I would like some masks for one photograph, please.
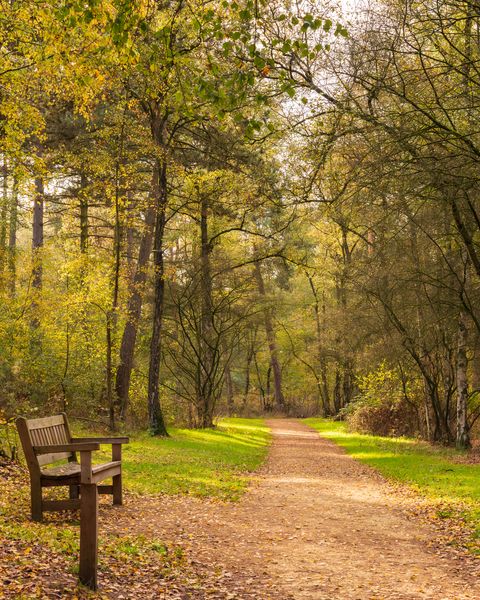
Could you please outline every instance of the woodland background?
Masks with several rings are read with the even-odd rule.
[[[1,451],[8,456],[14,451],[8,425],[19,414],[50,414],[59,410],[112,427],[149,427],[153,434],[166,434],[165,423],[208,428],[219,414],[257,414],[274,411],[300,416],[319,415],[346,418],[357,429],[382,435],[411,435],[468,448],[480,411],[480,193],[479,180],[480,150],[480,8],[476,0],[361,3],[343,10],[330,2],[167,0],[163,2],[107,0],[0,0],[0,385]]]

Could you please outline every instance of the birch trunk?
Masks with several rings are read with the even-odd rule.
[[[457,388],[456,440],[456,446],[460,449],[466,449],[470,447],[470,442],[469,427],[467,417],[468,389],[468,379],[467,370],[468,366],[467,351],[468,336],[467,321],[467,316],[465,312],[461,311],[458,324],[458,345],[456,370]]]

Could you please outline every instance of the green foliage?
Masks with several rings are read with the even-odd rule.
[[[0,406],[0,464],[4,459],[13,461],[17,459],[18,453],[18,447],[19,441],[18,436],[14,422],[9,418],[6,419]]]
[[[161,382],[161,402],[170,423],[195,426],[203,421],[196,413],[209,396],[211,409],[244,413],[272,407],[272,364],[280,364],[288,410],[302,415],[344,413],[356,428],[393,435],[413,432],[450,443],[455,436],[455,390],[459,311],[467,311],[467,329],[479,330],[478,185],[477,83],[474,66],[478,58],[477,28],[465,3],[442,4],[429,9],[421,3],[379,7],[395,43],[385,45],[382,25],[372,36],[353,26],[349,32],[328,5],[313,2],[234,0],[155,3],[87,0],[31,2],[6,2],[0,21],[0,36],[7,51],[2,54],[0,112],[1,193],[0,198],[0,381],[3,391],[0,405],[9,419],[21,412],[44,415],[62,409],[91,418],[128,417],[134,426],[146,425],[150,354],[158,353],[161,369],[149,383]],[[151,343],[154,271],[150,241],[154,231],[161,237],[165,289],[161,338]],[[469,423],[478,419],[478,347],[468,335]],[[44,188],[43,243],[32,256],[33,201]],[[258,292],[251,275],[254,263],[262,264],[266,293]],[[165,167],[165,185],[160,186],[155,169]],[[274,323],[267,342],[264,315]],[[154,213],[165,200],[165,222]],[[124,339],[130,340],[131,352],[119,354]],[[114,378],[131,367],[120,384]]]
[[[402,397],[401,383],[397,372],[388,368],[384,361],[377,369],[366,374],[357,376],[357,382],[359,393],[357,402],[369,405],[379,405],[383,402],[386,401],[392,404],[398,403]]]

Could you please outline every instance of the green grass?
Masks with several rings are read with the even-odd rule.
[[[216,429],[201,430],[169,429],[170,438],[154,438],[145,433],[133,436],[130,443],[123,450],[123,476],[125,488],[143,494],[187,494],[203,497],[213,497],[225,500],[237,500],[248,485],[248,473],[259,467],[265,457],[270,439],[269,430],[260,419],[225,418],[221,420]],[[108,458],[106,449],[101,458]]]
[[[455,449],[433,446],[425,442],[404,438],[389,438],[362,434],[348,431],[344,423],[331,421],[324,419],[311,418],[303,420],[305,423],[319,431],[323,437],[330,439],[345,449],[349,455],[377,469],[381,474],[394,481],[407,484],[423,495],[435,501],[439,501],[451,506],[452,510],[462,514],[476,530],[476,535],[480,537],[480,465],[463,464],[454,461],[463,455]]]

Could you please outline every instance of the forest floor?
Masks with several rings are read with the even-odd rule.
[[[218,599],[401,600],[471,600],[480,598],[480,560],[460,549],[449,545],[440,525],[419,508],[421,501],[417,495],[390,484],[370,467],[354,460],[341,448],[296,420],[275,419],[268,422],[273,432],[273,442],[267,461],[254,478],[249,489],[238,502],[177,495],[138,496],[130,494],[123,508],[102,504],[100,530],[116,549],[102,567],[100,574],[101,592],[93,597],[124,599]],[[56,555],[54,564],[42,554],[45,569],[35,567],[38,596],[11,585],[12,598],[88,598],[89,594],[74,585],[75,574],[64,575],[64,559]],[[28,540],[10,549],[12,561],[24,552],[27,566],[41,549]],[[133,559],[125,568],[129,554]]]

